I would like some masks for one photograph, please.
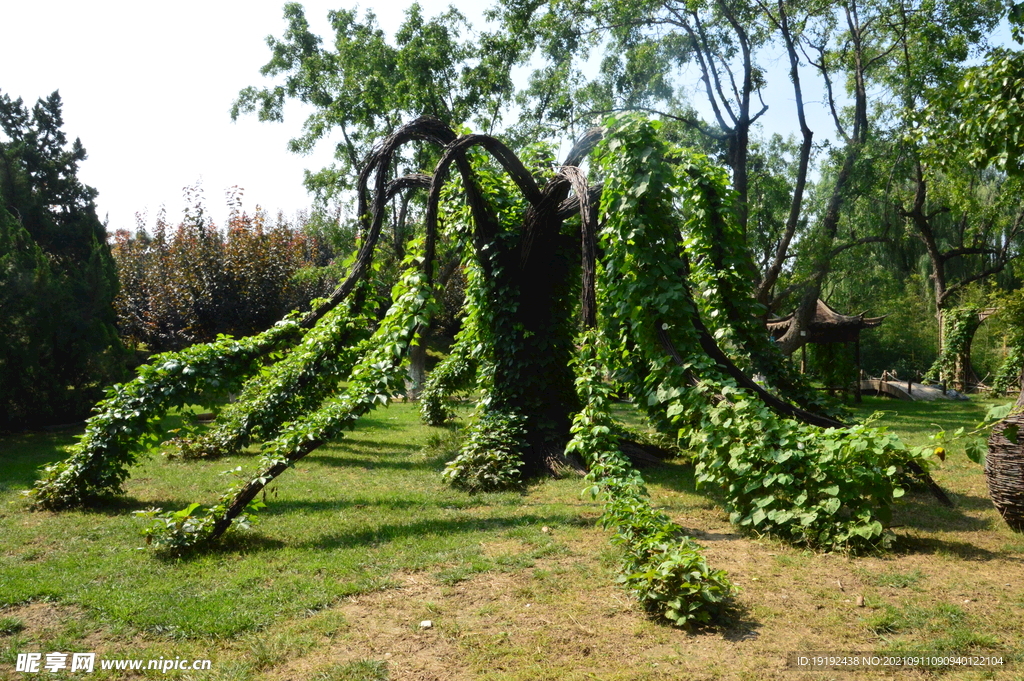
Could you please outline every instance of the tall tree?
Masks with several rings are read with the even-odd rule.
[[[283,7],[287,28],[282,38],[266,37],[272,56],[260,73],[279,81],[268,87],[243,88],[232,108],[232,117],[254,112],[263,121],[283,121],[286,101],[294,99],[315,107],[303,125],[303,133],[290,141],[291,150],[303,153],[334,133],[341,136],[335,147],[335,162],[331,167],[306,173],[306,186],[323,200],[352,189],[372,147],[406,119],[428,114],[455,126],[472,121],[483,130],[493,130],[514,93],[510,69],[519,52],[518,39],[486,33],[471,41],[471,26],[455,8],[427,20],[418,2],[410,6],[397,33],[390,41],[369,10],[360,20],[357,10],[338,10],[327,13],[334,33],[332,44],[326,47],[322,38],[312,33],[302,5],[292,2]],[[420,146],[411,156],[394,161],[418,169],[437,160]]]
[[[63,130],[60,95],[55,92],[29,110],[22,102],[0,92],[0,264],[0,324],[4,328],[0,351],[0,428],[11,429],[84,418],[106,384],[123,375],[123,352],[117,337],[112,301],[118,290],[116,271],[94,203],[96,190],[81,183],[77,176],[78,166],[87,156],[79,139],[70,144]]]
[[[689,2],[621,2],[617,0],[575,0],[571,2],[499,2],[493,13],[511,33],[531,36],[532,57],[543,61],[526,92],[532,114],[551,126],[569,127],[596,111],[631,109],[653,112],[698,131],[709,141],[722,145],[721,159],[731,168],[738,215],[754,256],[746,265],[757,279],[756,298],[766,308],[775,309],[799,299],[797,319],[779,346],[788,353],[799,347],[836,253],[892,236],[863,232],[847,240],[840,228],[849,199],[882,180],[884,163],[895,163],[903,150],[892,144],[905,104],[918,111],[925,102],[902,99],[905,93],[951,79],[980,44],[1003,10],[1002,3],[875,1],[851,0],[837,4],[797,1],[740,3],[724,0]],[[749,224],[764,187],[786,177],[756,158],[756,123],[767,110],[761,95],[770,84],[766,61],[781,54],[785,58],[796,111],[794,131],[798,143],[787,151],[792,161],[788,207],[775,198],[776,217],[766,220],[763,212]],[[813,168],[813,135],[805,113],[804,90],[808,77],[823,86],[837,141],[819,168],[824,179],[817,189],[823,194],[808,211],[805,198]],[[604,56],[600,73],[588,82],[581,65],[596,51]],[[704,100],[711,119],[706,122],[682,105],[690,97]],[[899,83],[890,77],[906,65],[910,70]],[[774,245],[770,257],[764,257],[764,242]],[[768,226],[771,235],[748,233]],[[895,96],[899,105],[887,104]]]

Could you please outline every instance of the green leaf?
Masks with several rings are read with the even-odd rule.
[[[1008,417],[1014,406],[1012,402],[1004,405],[994,406],[989,409],[985,417],[986,421],[998,421]]]
[[[1019,444],[1018,440],[1019,424],[1011,424],[1002,429],[1002,435],[1013,444]]]
[[[965,445],[965,452],[967,456],[973,463],[979,464],[983,463],[983,459],[986,449],[981,441],[975,440]]]

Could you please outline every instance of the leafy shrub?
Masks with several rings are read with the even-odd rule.
[[[522,486],[520,471],[522,465],[521,452],[524,445],[525,418],[513,412],[484,411],[477,415],[470,427],[467,440],[459,455],[447,465],[443,473],[444,480],[453,486],[471,492],[508,490]]]
[[[306,224],[291,225],[280,216],[273,224],[261,210],[251,215],[240,210],[241,190],[236,187],[229,195],[230,216],[223,231],[209,220],[199,187],[186,188],[188,203],[183,220],[173,227],[161,211],[150,236],[141,220],[136,234],[121,229],[114,235],[113,252],[122,285],[115,302],[119,330],[125,342],[154,351],[176,350],[195,343],[212,341],[219,334],[246,336],[265,330],[291,310],[306,307],[312,299],[327,295],[334,285],[334,272],[329,266],[336,254],[326,235]]]

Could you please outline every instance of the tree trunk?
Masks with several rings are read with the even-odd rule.
[[[427,351],[426,340],[423,336],[427,331],[423,330],[420,335],[420,340],[411,345],[409,349],[409,355],[410,361],[406,383],[406,395],[409,400],[417,400],[426,379],[426,367]]]
[[[523,453],[523,476],[530,477],[555,472],[569,438],[572,414],[579,410],[572,361],[575,327],[572,322],[576,288],[572,285],[579,273],[578,239],[560,233],[561,221],[552,215],[538,215],[536,226],[532,231],[529,224],[524,231],[535,235],[524,260],[518,250],[507,253],[507,260],[520,260],[515,263],[509,262],[498,274],[499,286],[507,285],[513,293],[514,305],[509,309],[494,309],[494,338],[508,338],[511,330],[511,347],[495,347],[496,357],[492,408],[513,410],[526,417],[526,449]]]

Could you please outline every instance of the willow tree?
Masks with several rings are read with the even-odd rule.
[[[468,282],[464,327],[451,354],[430,380],[426,411],[433,416],[458,373],[469,378],[479,397],[464,448],[444,474],[453,485],[471,490],[513,487],[556,468],[568,455],[588,470],[588,490],[605,500],[604,520],[625,547],[624,579],[648,606],[680,625],[714,619],[732,588],[723,574],[708,567],[697,548],[666,515],[650,508],[643,480],[623,455],[610,412],[612,387],[631,396],[657,426],[693,453],[699,480],[723,490],[734,523],[802,545],[857,550],[886,543],[891,504],[905,492],[900,482],[907,466],[920,472],[923,458],[883,430],[843,424],[802,410],[774,392],[791,377],[767,375],[764,387],[744,373],[754,355],[773,351],[755,313],[752,283],[735,264],[743,242],[725,172],[700,154],[664,143],[654,123],[628,116],[582,135],[560,167],[529,168],[501,141],[486,135],[458,135],[436,119],[420,118],[400,128],[373,151],[357,184],[364,239],[348,277],[329,300],[302,319],[291,318],[259,336],[210,344],[157,356],[135,381],[112,389],[69,458],[50,467],[31,493],[37,506],[54,510],[88,503],[121,490],[130,468],[149,443],[161,439],[160,418],[169,407],[208,399],[229,388],[240,395],[205,436],[189,445],[196,454],[217,454],[261,442],[262,454],[253,468],[213,506],[152,513],[151,540],[176,549],[217,540],[230,526],[247,524],[260,491],[303,457],[355,425],[359,417],[404,391],[406,350],[428,323],[434,306],[435,247],[440,234],[459,243]],[[426,190],[423,240],[412,249],[389,311],[369,338],[352,294],[370,268],[388,202],[400,192]],[[438,146],[440,159],[431,173],[392,177],[394,155],[415,140]],[[581,165],[597,144],[589,169],[602,183],[591,185]],[[746,315],[720,314],[727,303]]]

